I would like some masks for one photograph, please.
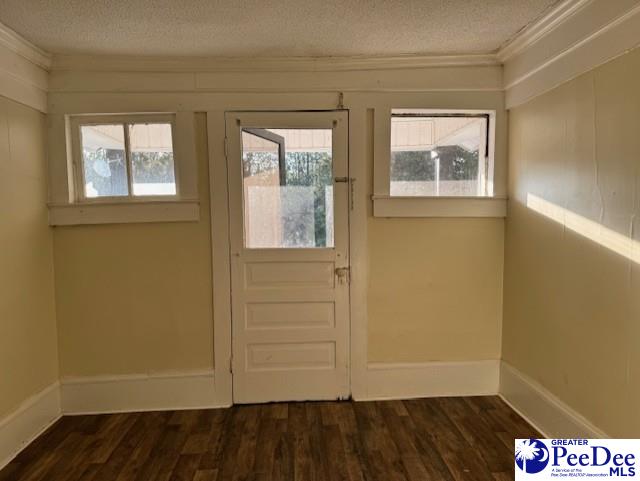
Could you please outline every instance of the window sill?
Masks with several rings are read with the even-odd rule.
[[[374,217],[478,217],[501,218],[506,217],[506,198],[486,197],[407,197],[373,196],[373,209]]]
[[[199,212],[199,202],[195,200],[181,200],[177,201],[145,201],[114,203],[98,203],[49,205],[49,225],[55,226],[130,223],[183,222],[198,221],[200,217]]]

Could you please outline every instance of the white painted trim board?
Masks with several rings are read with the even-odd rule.
[[[60,396],[59,382],[55,382],[43,390],[24,401],[17,409],[0,421],[0,471],[26,447],[61,417]]]
[[[69,378],[51,385],[27,400],[15,411],[0,422],[0,469],[63,415],[230,407],[230,400],[227,393],[216,393],[213,370],[186,372]],[[539,384],[504,361],[489,360],[485,361],[405,363],[369,363],[364,374],[367,380],[359,381],[359,392],[354,394],[355,401],[420,398],[424,397],[498,395],[521,416],[547,437],[604,438],[607,434]]]
[[[96,203],[49,205],[49,226],[60,226],[92,224],[115,224],[161,222],[194,222],[200,219],[200,206],[198,200],[177,200],[174,201],[140,202],[134,201],[108,204],[104,203]]]
[[[63,378],[61,382],[61,397],[62,413],[66,415],[153,411],[214,408],[226,407],[230,404],[221,404],[216,397],[213,370],[187,372],[110,376]]]
[[[443,362],[406,363],[368,363],[366,374],[365,395],[354,399],[358,401],[394,399],[404,399],[433,397],[497,395],[499,385],[499,370],[500,360],[482,360],[480,361]]]
[[[495,66],[501,64],[494,53],[487,54],[374,56],[316,57],[273,57],[255,58],[231,57],[143,56],[102,55],[98,56],[84,55],[54,55],[51,70],[59,71],[130,72],[253,72],[335,72],[344,71],[433,68],[468,66]]]
[[[0,23],[0,95],[43,112],[47,112],[48,70],[51,64],[51,56],[28,41],[4,24]]]
[[[504,63],[504,84],[506,106],[510,109],[526,102],[611,60],[640,45],[640,38],[637,33],[640,28],[640,4],[634,0],[612,2],[605,0],[568,0],[561,3],[537,22],[526,29],[498,52],[498,56]]]
[[[592,0],[563,0],[558,3],[547,10],[538,18],[521,30],[513,37],[500,47],[496,56],[501,63],[505,63],[510,59],[514,57],[533,45],[539,40],[561,25],[565,21],[572,16],[581,8]]]
[[[507,200],[503,198],[487,197],[409,197],[373,196],[374,212],[374,217],[445,217],[449,218],[456,217],[468,218],[477,217],[493,217],[502,218],[506,217],[507,207]]]
[[[605,438],[609,437],[605,432],[594,425],[587,419],[565,403],[544,387],[503,360],[500,365],[500,382],[499,395],[503,400],[534,427],[548,438]]]
[[[52,66],[52,55],[38,47],[7,26],[0,22],[0,44],[21,56],[35,65],[47,70]]]

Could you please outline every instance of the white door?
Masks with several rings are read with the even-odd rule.
[[[331,112],[226,113],[226,132],[229,191],[232,294],[232,349],[233,395],[235,403],[252,403],[278,401],[335,399],[348,397],[349,291],[348,215],[349,207],[347,113]]]

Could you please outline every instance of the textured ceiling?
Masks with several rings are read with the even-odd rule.
[[[0,20],[37,45],[53,53],[152,55],[189,55],[230,57],[331,56],[475,53],[488,53],[494,51],[524,26],[539,16],[554,0],[232,0],[0,0]]]

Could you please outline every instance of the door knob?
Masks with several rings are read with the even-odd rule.
[[[338,284],[343,284],[348,283],[349,274],[350,268],[348,267],[340,267],[335,269],[335,273],[338,279]]]

